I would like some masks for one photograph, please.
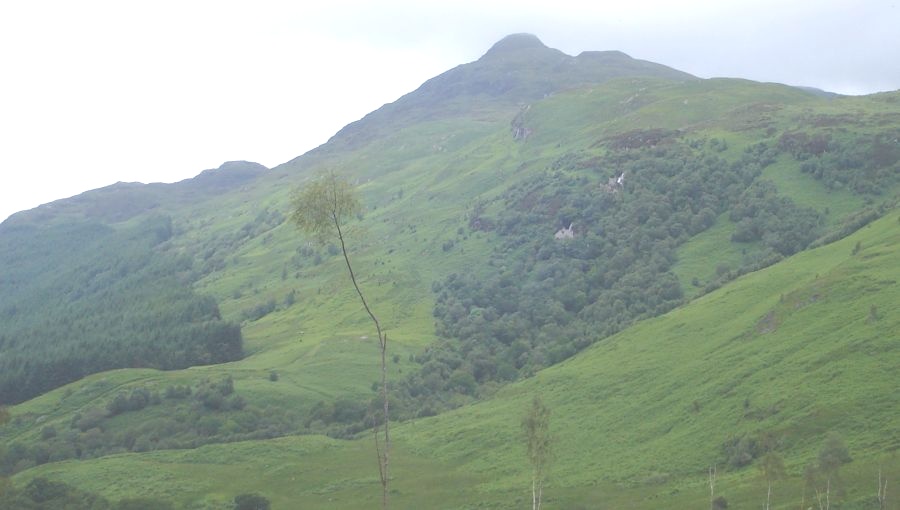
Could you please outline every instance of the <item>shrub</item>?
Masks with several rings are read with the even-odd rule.
[[[46,440],[53,438],[57,436],[57,432],[54,426],[50,425],[41,428],[41,439]]]
[[[75,415],[73,418],[73,425],[83,432],[98,427],[105,418],[106,416],[106,411],[96,407],[88,408],[82,415]]]
[[[241,494],[234,497],[234,510],[270,510],[270,502],[264,497],[258,494]]]
[[[25,488],[25,493],[33,502],[41,503],[65,497],[69,488],[63,483],[52,481],[42,477],[38,477],[31,480]]]
[[[727,440],[723,443],[722,448],[726,456],[727,464],[733,468],[740,468],[751,464],[760,452],[758,441],[754,438],[745,436],[733,437]]]
[[[190,396],[192,391],[190,387],[191,386],[183,385],[168,386],[165,391],[165,398],[170,399],[182,399]]]
[[[128,410],[129,406],[129,400],[127,396],[124,392],[119,392],[112,400],[107,403],[106,407],[107,411],[111,417],[122,413]]]

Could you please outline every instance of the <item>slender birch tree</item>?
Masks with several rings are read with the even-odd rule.
[[[887,478],[883,475],[881,466],[879,466],[877,477],[877,488],[876,497],[879,504],[879,510],[885,510],[887,498],[886,499]]]
[[[311,235],[321,244],[334,238],[338,240],[350,279],[363,307],[375,326],[380,350],[382,418],[375,417],[374,435],[382,493],[382,508],[388,508],[390,442],[389,425],[389,402],[388,398],[386,360],[387,336],[373,311],[362,292],[350,261],[346,244],[346,222],[361,211],[361,205],[354,188],[347,180],[339,176],[332,170],[315,178],[303,188],[293,194],[291,220],[303,231]]]
[[[527,454],[532,470],[532,510],[540,510],[542,501],[542,492],[548,465],[552,457],[552,439],[549,428],[550,420],[550,411],[542,401],[540,397],[536,395],[522,421],[522,427],[525,435]]]
[[[759,468],[762,476],[766,483],[767,489],[767,493],[765,506],[765,510],[770,510],[774,483],[784,477],[786,473],[782,457],[775,450],[769,450],[760,460]]]
[[[710,509],[715,510],[715,488],[717,477],[717,466],[718,465],[714,464],[708,468],[708,483],[710,490]]]

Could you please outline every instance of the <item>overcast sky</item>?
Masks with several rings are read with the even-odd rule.
[[[170,182],[184,179],[228,160],[252,160],[273,167],[318,146],[346,124],[416,88],[427,79],[457,65],[477,59],[495,42],[509,33],[532,32],[546,44],[572,55],[588,50],[618,50],[703,77],[726,76],[810,86],[851,95],[900,89],[900,1],[681,0],[553,1],[454,1],[433,5],[424,1],[324,1],[320,2],[274,1],[167,1],[25,0],[0,3],[0,221],[14,212],[119,181]]]

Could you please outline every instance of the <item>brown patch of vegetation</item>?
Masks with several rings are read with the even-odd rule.
[[[803,154],[820,155],[828,150],[831,137],[826,134],[816,134],[811,136],[805,132],[786,132],[781,135],[778,143],[779,149],[790,153],[796,158]]]
[[[849,124],[854,125],[862,125],[863,114],[819,114],[804,117],[801,121],[806,124],[816,127],[831,127]]]
[[[762,318],[758,321],[756,325],[756,329],[759,334],[766,334],[777,330],[779,324],[776,316],[774,311],[770,311]]]
[[[651,147],[668,142],[681,135],[680,131],[657,128],[652,129],[641,129],[629,131],[600,140],[600,143],[606,143],[611,149],[635,149],[645,147]]]

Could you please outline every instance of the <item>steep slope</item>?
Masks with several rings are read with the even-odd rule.
[[[185,255],[172,249],[170,241],[175,234],[171,214],[178,214],[180,208],[206,202],[253,181],[267,170],[259,164],[233,161],[176,184],[120,183],[12,216],[0,226],[0,283],[0,316],[4,321],[0,333],[0,404],[17,403],[95,372],[124,367],[149,367],[169,369],[236,360],[244,354],[239,326],[222,319],[215,299],[195,294],[192,285],[199,275]]]
[[[719,492],[736,508],[754,507],[765,495],[752,466],[760,452],[750,449],[750,459],[731,458],[734,440],[774,433],[789,472],[776,491],[777,508],[793,508],[801,498],[803,467],[815,459],[826,431],[835,431],[845,439],[855,460],[844,468],[843,508],[859,508],[871,498],[869,484],[880,463],[889,480],[900,476],[900,464],[886,454],[900,446],[896,411],[900,405],[892,375],[900,359],[898,344],[900,288],[895,270],[900,262],[900,223],[897,210],[843,241],[802,254],[738,280],[665,316],[641,323],[598,344],[572,359],[504,389],[488,400],[439,416],[407,423],[396,429],[397,450],[394,504],[402,508],[518,508],[528,497],[529,481],[518,424],[531,397],[539,393],[551,408],[556,453],[548,489],[548,508],[692,508],[708,504],[707,466],[719,464]],[[186,505],[218,505],[240,491],[262,491],[279,507],[368,508],[378,497],[369,435],[363,434],[359,440],[340,442],[311,436],[209,447],[194,451],[123,455],[90,461],[46,466],[18,475],[17,483],[39,475],[49,475],[108,496],[167,494]],[[135,488],[130,481],[137,472],[147,483]],[[255,476],[244,476],[249,465]]]
[[[342,129],[318,151],[331,152],[354,148],[390,131],[412,123],[458,116],[481,118],[485,120],[507,115],[515,109],[559,92],[602,82],[619,77],[655,77],[676,81],[697,80],[694,76],[662,65],[632,58],[619,51],[586,52],[574,57],[548,47],[532,34],[515,34],[506,37],[497,43],[477,61],[461,65],[427,81],[416,90],[352,123]]]
[[[135,344],[159,335],[136,332],[137,325],[126,325],[115,332],[90,332],[79,327],[74,335],[64,327],[42,324],[38,316],[59,315],[58,322],[72,323],[76,316],[59,314],[67,300],[84,306],[110,310],[108,305],[99,304],[97,293],[73,296],[59,280],[46,281],[21,275],[37,275],[49,262],[33,255],[33,251],[48,250],[58,255],[51,264],[62,274],[101,274],[117,263],[101,256],[91,259],[90,254],[126,252],[170,261],[171,268],[156,272],[182,273],[178,285],[193,285],[198,279],[219,273],[235,245],[268,232],[283,221],[284,186],[263,180],[268,169],[252,162],[231,162],[176,184],[120,183],[14,215],[0,226],[4,249],[0,250],[0,281],[18,281],[0,294],[0,314],[17,320],[0,331],[0,339],[18,337],[15,341],[0,341],[0,351],[13,344],[38,346],[38,338],[61,354],[52,356],[54,366],[63,367],[54,377],[46,377],[47,368],[30,370],[42,384],[21,382],[21,370],[7,371],[16,390],[0,390],[0,403],[16,402],[100,369],[134,366],[173,368],[210,360],[234,359],[235,355],[217,356],[202,351],[174,362],[146,352],[126,353],[95,366],[74,361],[76,357],[66,354],[80,344],[82,353],[91,351],[87,344],[103,337],[120,344],[135,338]],[[335,136],[320,152],[348,151],[349,132],[359,128],[369,140],[377,133],[388,133],[400,123],[411,126],[432,119],[463,118],[451,129],[465,139],[474,140],[485,128],[473,128],[472,119],[483,106],[504,115],[518,108],[518,103],[588,82],[599,82],[622,75],[688,77],[683,73],[618,54],[570,57],[548,48],[532,35],[513,35],[499,42],[480,60],[459,67],[426,83],[420,88]],[[136,248],[116,237],[91,240],[94,244],[81,242],[66,233],[85,229],[110,232],[129,229],[154,215],[175,226],[165,238]],[[254,318],[276,308],[269,298],[240,312],[237,318]],[[111,300],[145,306],[156,291],[139,295],[121,294]],[[8,355],[7,362],[23,368],[28,362],[28,357]],[[42,299],[43,294],[54,293],[67,296],[63,301]],[[254,217],[238,225],[230,224],[233,219],[246,214]],[[263,200],[279,204],[272,210],[257,207]],[[232,230],[221,236],[215,236],[216,226]],[[272,187],[281,188],[282,193],[265,196]],[[41,243],[28,243],[28,237],[40,236]],[[282,301],[293,290],[287,289],[275,301]],[[78,316],[97,315],[82,310],[74,312]],[[288,163],[283,169],[295,169],[298,163]],[[229,295],[238,296],[242,291],[231,289]],[[82,259],[67,255],[84,252]],[[304,159],[316,159],[316,150]],[[249,203],[246,213],[238,207]],[[274,269],[285,274],[285,267]]]

